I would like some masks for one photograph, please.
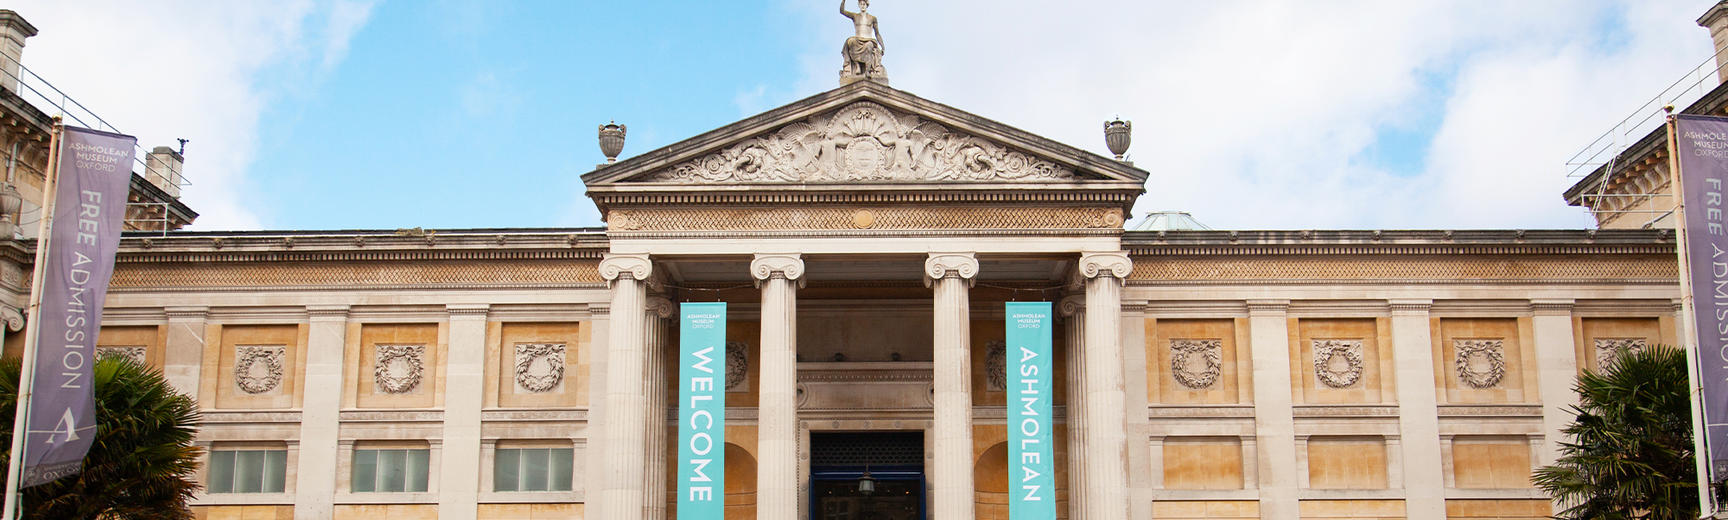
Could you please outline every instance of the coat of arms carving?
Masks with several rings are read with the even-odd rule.
[[[1173,378],[1184,387],[1197,390],[1210,388],[1215,384],[1221,372],[1221,339],[1172,339],[1170,343],[1170,367]]]
[[[1006,342],[1001,340],[988,342],[985,363],[985,371],[987,383],[986,391],[1001,392],[1006,391],[1007,383],[1006,364]]]
[[[1505,373],[1504,348],[1504,339],[1455,339],[1454,343],[1455,359],[1455,368],[1460,381],[1473,388],[1484,389],[1496,387],[1501,383]]]
[[[1313,365],[1317,379],[1323,384],[1332,388],[1348,388],[1359,382],[1364,371],[1363,352],[1363,341],[1358,339],[1352,340],[1312,340]]]
[[[515,381],[518,387],[531,393],[544,393],[555,389],[563,379],[566,365],[566,345],[562,343],[517,343],[515,347]]]
[[[237,345],[235,351],[235,358],[233,375],[236,386],[242,391],[248,394],[261,394],[274,390],[280,385],[283,374],[286,345]]]
[[[747,376],[749,364],[748,346],[745,342],[726,341],[725,392],[745,392],[749,390],[747,383]]]
[[[410,392],[417,388],[423,378],[424,364],[423,358],[425,345],[389,345],[381,344],[375,346],[374,373],[374,384],[376,389],[388,394],[402,394]]]
[[[1596,363],[1598,368],[1606,367],[1624,353],[1635,353],[1643,351],[1647,346],[1647,340],[1643,338],[1596,338],[1593,343],[1596,354]]]

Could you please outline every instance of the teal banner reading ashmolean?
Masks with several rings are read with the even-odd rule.
[[[726,303],[682,303],[680,315],[678,478],[677,517],[681,520],[724,520],[724,460],[725,426],[724,374]]]
[[[1009,517],[1014,520],[1052,520],[1056,519],[1053,446],[1052,441],[1052,372],[1051,365],[1052,333],[1051,304],[1047,302],[1007,302],[1006,307],[1006,366],[1011,371],[1008,375],[1009,475]]]

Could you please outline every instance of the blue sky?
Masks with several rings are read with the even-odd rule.
[[[1560,202],[1565,158],[1710,54],[1709,34],[1692,22],[1712,1],[1533,0],[1520,2],[1071,2],[1062,6],[1029,0],[919,2],[880,0],[873,5],[889,47],[885,62],[895,87],[1102,154],[1101,122],[1117,114],[1135,121],[1134,160],[1154,176],[1137,212],[1181,208],[1220,228],[1530,228],[1587,226],[1583,213]],[[289,229],[591,226],[600,223],[577,178],[601,160],[594,128],[612,119],[629,126],[628,157],[835,86],[838,47],[851,28],[828,0],[751,2],[544,2],[297,0],[279,3],[29,1],[13,7],[43,31],[28,42],[23,62],[150,146],[189,137],[187,202],[202,213],[199,229]],[[141,82],[112,82],[112,74],[152,78]]]

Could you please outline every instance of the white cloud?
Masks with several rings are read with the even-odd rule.
[[[879,2],[872,6],[887,41],[886,67],[895,87],[1103,154],[1101,122],[1117,114],[1136,122],[1132,159],[1153,176],[1137,213],[1158,209],[1187,209],[1203,222],[1226,228],[1577,227],[1589,225],[1581,210],[1563,205],[1561,162],[1711,53],[1708,32],[1693,23],[1710,1],[1331,2],[1127,2],[1003,0],[991,2]],[[805,94],[835,86],[839,46],[851,27],[827,2],[788,4],[815,26],[803,61]],[[1424,111],[1439,117],[1426,159],[1413,173],[1388,171],[1370,156],[1380,131],[1414,125]]]
[[[41,31],[27,42],[23,63],[121,130],[139,136],[141,146],[172,145],[175,138],[188,137],[186,173],[193,185],[185,188],[183,200],[201,215],[194,228],[209,229],[259,228],[268,216],[257,213],[245,178],[258,144],[258,118],[274,98],[308,92],[345,57],[348,41],[365,23],[375,2],[358,0],[298,0],[268,3],[179,1],[145,4],[115,0],[84,2],[25,0],[11,7]]]

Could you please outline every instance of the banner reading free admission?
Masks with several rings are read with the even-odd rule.
[[[726,303],[682,303],[680,315],[678,476],[677,515],[680,520],[724,520],[724,509],[725,378],[724,374]]]
[[[1047,302],[1007,302],[1005,309],[1008,378],[1009,472],[1010,518],[1017,520],[1052,520],[1056,519],[1053,445],[1052,440],[1052,375],[1051,363],[1052,335],[1051,304]]]
[[[46,242],[38,246],[49,248],[45,262],[35,268],[44,270],[38,322],[29,324],[37,334],[34,379],[26,426],[22,487],[39,485],[79,472],[95,432],[92,374],[94,348],[101,321],[101,315],[119,241],[136,142],[134,137],[66,126],[61,138],[58,156],[58,182],[54,200],[52,228]]]

